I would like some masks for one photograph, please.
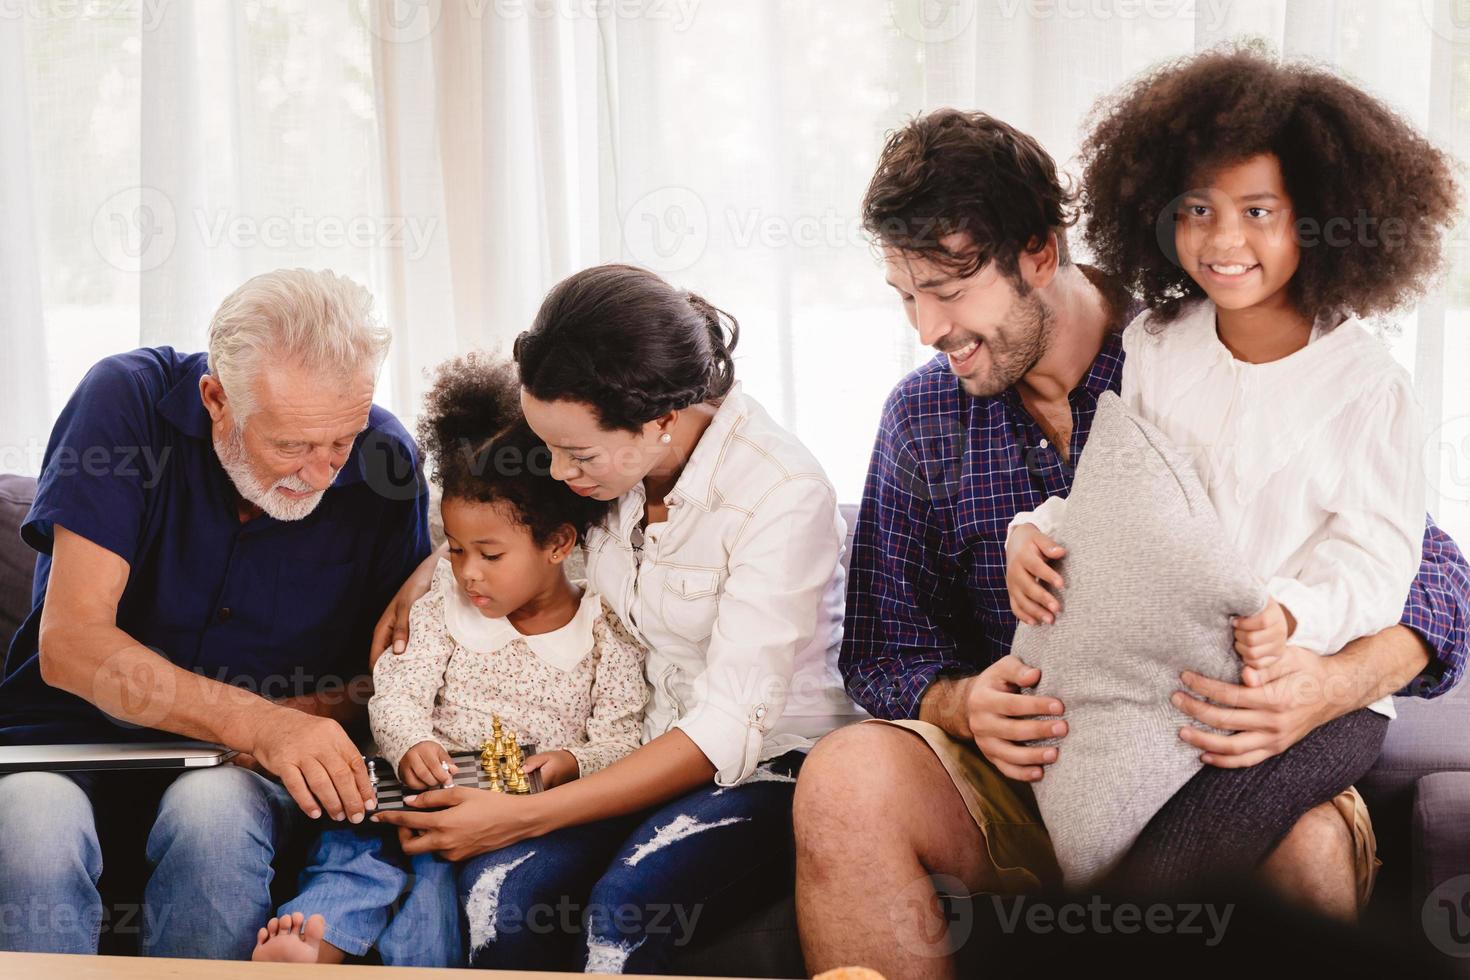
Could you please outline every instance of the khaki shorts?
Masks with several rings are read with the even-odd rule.
[[[982,835],[1005,894],[1022,894],[1059,885],[1062,879],[1030,785],[1004,776],[973,744],[950,737],[944,730],[922,721],[872,719],[864,723],[891,725],[909,730],[923,739],[945,768]],[[1368,809],[1354,786],[1331,800],[1352,833],[1359,909],[1367,905],[1381,862],[1377,857],[1376,841]]]

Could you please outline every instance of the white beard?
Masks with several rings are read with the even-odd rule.
[[[313,488],[299,477],[294,475],[282,478],[269,485],[265,485],[257,479],[253,472],[240,428],[236,427],[227,441],[214,440],[214,448],[222,466],[240,495],[274,519],[282,521],[296,521],[308,517],[320,503],[326,491],[317,491],[306,497],[296,499],[276,494],[275,490],[280,487],[293,492],[310,492]]]

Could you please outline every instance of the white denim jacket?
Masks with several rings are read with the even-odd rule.
[[[641,554],[631,543],[646,506],[642,484],[617,499],[603,524],[590,530],[586,540],[588,582],[648,649],[646,669],[653,690],[644,721],[644,742],[681,728],[717,768],[716,783],[734,786],[750,776],[760,762],[813,744],[822,734],[863,715],[845,693],[837,666],[843,621],[845,573],[840,563],[846,532],[831,483],[811,453],[736,385],[724,400],[667,499],[668,519],[646,527]]]

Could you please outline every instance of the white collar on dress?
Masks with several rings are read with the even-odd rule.
[[[524,635],[506,618],[485,616],[468,599],[458,585],[448,560],[442,560],[436,573],[442,577],[440,586],[444,593],[445,626],[457,645],[474,653],[489,654],[521,639],[539,659],[563,671],[571,671],[593,649],[593,628],[602,608],[601,598],[582,583],[583,593],[577,613],[565,626],[544,634]]]
[[[1334,327],[1331,320],[1320,318],[1314,325],[1307,345],[1287,357],[1258,365],[1236,360],[1217,335],[1215,304],[1203,299],[1185,312],[1178,322],[1164,327],[1160,335],[1168,344],[1171,330],[1180,348],[1189,351],[1195,364],[1206,366],[1212,361],[1229,366],[1235,379],[1242,405],[1233,423],[1238,440],[1232,453],[1238,503],[1248,504],[1283,467],[1350,405],[1385,387],[1390,377],[1400,371],[1386,345],[1357,317],[1348,317]],[[1193,377],[1180,378],[1175,387],[1182,397],[1193,391],[1199,367],[1186,369]]]

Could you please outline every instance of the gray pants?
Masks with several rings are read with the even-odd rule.
[[[1180,789],[1150,821],[1111,879],[1116,886],[1166,892],[1197,888],[1202,880],[1215,881],[1240,877],[1245,870],[1256,868],[1308,810],[1337,796],[1368,772],[1380,754],[1389,719],[1367,709],[1359,709],[1315,729],[1285,752],[1247,768],[1229,769],[1207,766]]]

